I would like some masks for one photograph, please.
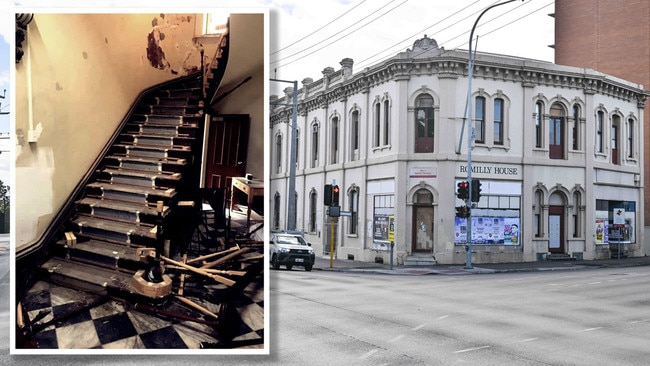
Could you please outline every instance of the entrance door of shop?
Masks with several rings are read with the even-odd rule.
[[[434,209],[431,205],[425,206],[419,206],[415,205],[413,209],[413,215],[412,250],[413,253],[422,252],[433,252],[433,233],[434,213]]]
[[[549,206],[549,252],[554,253],[565,253],[564,236],[564,206]]]

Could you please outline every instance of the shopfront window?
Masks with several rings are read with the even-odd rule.
[[[595,244],[615,244],[620,243],[627,244],[636,242],[635,233],[636,211],[636,202],[628,201],[618,201],[596,200],[596,216],[594,228],[595,234]],[[622,215],[623,222],[616,225],[614,219],[617,214]]]
[[[520,245],[521,232],[520,234],[521,182],[505,182],[481,180],[482,184],[482,197],[477,207],[472,210],[471,224],[472,236],[472,244],[485,245]],[[455,244],[462,245],[466,244],[467,238],[467,219],[455,217]]]

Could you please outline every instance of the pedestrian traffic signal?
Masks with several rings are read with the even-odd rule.
[[[324,187],[324,205],[326,206],[330,206],[332,202],[332,185],[328,184],[327,183]]]
[[[480,180],[472,180],[471,189],[471,201],[474,202],[479,202],[481,195],[481,184]]]
[[[462,218],[466,218],[470,217],[470,207],[466,206],[460,206],[456,207],[456,217]]]
[[[339,186],[337,185],[332,185],[331,192],[331,206],[339,206]]]
[[[467,181],[462,181],[458,183],[457,184],[457,192],[456,194],[459,199],[464,200],[468,199],[469,195],[469,185]]]

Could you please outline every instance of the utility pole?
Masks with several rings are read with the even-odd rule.
[[[468,60],[468,86],[466,108],[468,134],[467,159],[467,179],[469,187],[472,187],[472,144],[474,137],[474,133],[472,113],[472,92],[473,62],[474,64],[472,45],[474,31],[481,17],[488,11],[493,8],[510,3],[517,0],[509,0],[502,3],[498,3],[488,7],[477,18],[471,30],[469,39]],[[472,214],[472,193],[470,188],[469,192],[469,196],[467,200],[468,204],[469,214],[467,218],[466,255],[466,269],[472,269],[472,232],[471,228]]]
[[[288,194],[288,200],[286,226],[287,231],[296,231],[296,207],[295,186],[296,164],[296,152],[297,148],[296,144],[297,128],[297,94],[298,92],[297,81],[290,81],[275,79],[269,79],[272,81],[288,83],[293,83],[293,89],[292,104],[273,103],[276,105],[292,106],[292,115],[290,145],[289,179],[287,196]]]

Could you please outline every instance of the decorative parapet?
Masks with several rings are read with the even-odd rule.
[[[468,73],[467,51],[459,50],[446,51],[437,47],[436,41],[426,37],[414,43],[413,48],[399,54],[393,58],[364,69],[361,73],[346,75],[346,70],[351,72],[351,58],[341,61],[342,69],[337,71],[330,67],[323,69],[323,78],[318,80],[306,79],[309,83],[304,82],[299,94],[302,98],[299,102],[299,106],[305,113],[317,109],[323,108],[333,102],[345,100],[348,96],[360,93],[368,93],[371,88],[384,83],[410,79],[416,76],[429,75],[441,78],[452,78],[467,77]],[[473,77],[492,80],[520,83],[524,87],[547,86],[561,88],[580,89],[586,94],[593,94],[597,93],[629,101],[636,100],[640,108],[645,108],[647,96],[638,85],[591,70],[558,65],[548,62],[515,57],[483,53],[479,53],[475,60]]]

